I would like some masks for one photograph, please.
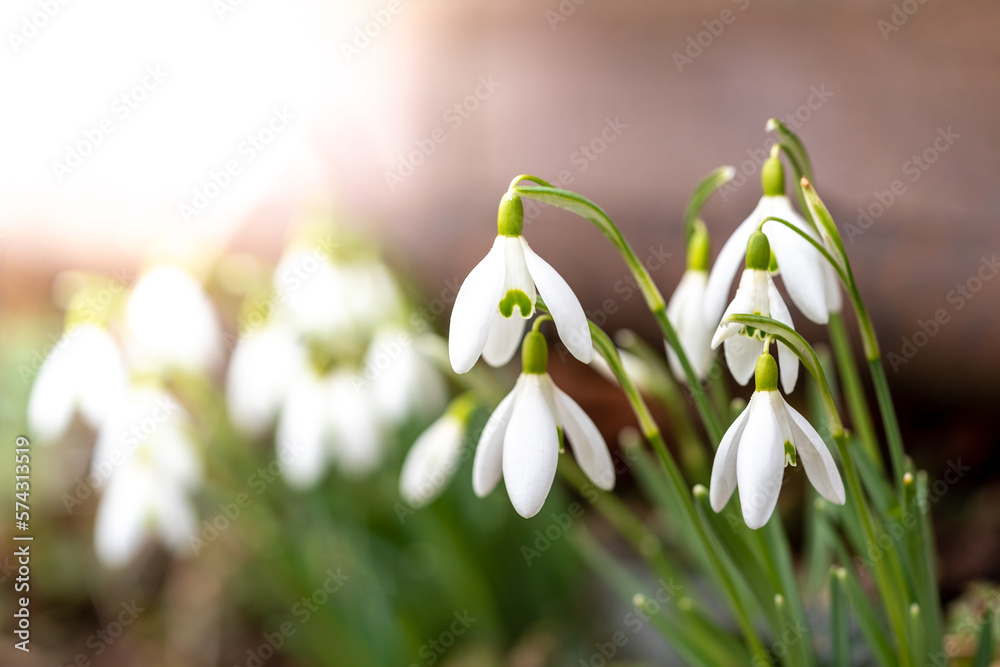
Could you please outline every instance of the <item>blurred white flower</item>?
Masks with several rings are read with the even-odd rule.
[[[559,428],[563,429],[568,437],[581,470],[600,488],[611,491],[615,485],[615,471],[606,443],[594,423],[573,399],[556,387],[546,372],[525,372],[520,375],[514,388],[501,402],[488,420],[478,444],[473,465],[473,490],[482,498],[494,489],[502,474],[512,504],[521,516],[529,518],[540,512],[554,480],[560,448]]]
[[[400,480],[400,493],[410,506],[416,508],[428,504],[438,496],[452,477],[460,462],[465,425],[461,418],[450,409],[420,435],[408,452],[402,468]]]
[[[756,389],[748,405],[726,432],[717,451],[711,477],[710,500],[713,509],[718,513],[724,508],[735,489],[739,487],[743,516],[749,528],[757,529],[765,525],[774,511],[782,483],[785,465],[796,465],[796,452],[802,461],[808,478],[819,493],[830,502],[843,506],[846,498],[843,483],[836,465],[823,440],[806,419],[787,403],[777,389],[777,371],[773,357],[765,352],[758,360]]]
[[[278,448],[284,455],[282,459],[284,476],[290,485],[300,488],[314,485],[322,476],[329,465],[334,464],[349,475],[363,475],[373,470],[381,460],[383,451],[379,430],[379,421],[368,391],[359,387],[354,376],[345,371],[337,371],[324,377],[317,376],[314,372],[307,372],[295,382],[283,404],[278,421],[276,439]]]
[[[106,330],[93,324],[81,324],[64,333],[43,363],[31,391],[28,404],[28,426],[32,434],[43,442],[55,441],[65,434],[76,410],[92,428],[98,428],[122,397],[128,382],[128,374],[117,344]]]
[[[177,552],[196,531],[196,515],[189,497],[201,481],[201,465],[188,432],[190,427],[186,412],[168,393],[154,388],[133,387],[99,430],[92,463],[92,476],[104,488],[95,523],[95,549],[100,560],[106,567],[117,567],[131,560],[147,537],[158,537],[165,547]]]
[[[636,355],[624,349],[619,348],[618,352],[624,371],[640,391],[644,393],[651,393],[653,385],[653,374],[645,361]],[[596,350],[589,365],[611,383],[618,384],[617,377],[604,357]]]
[[[713,327],[704,318],[705,294],[708,281],[708,271],[687,268],[670,300],[667,309],[668,318],[675,327],[683,349],[697,377],[703,380],[706,376],[712,361],[711,335]],[[678,381],[687,383],[687,377],[676,353],[670,346],[666,345],[669,364],[672,372]]]
[[[304,376],[308,365],[307,351],[289,327],[277,322],[269,322],[239,339],[233,351],[227,374],[227,401],[230,418],[235,426],[244,433],[259,436],[272,424],[296,380]]]
[[[172,368],[187,370],[205,371],[214,368],[221,358],[222,350],[221,329],[212,303],[200,284],[186,272],[173,265],[159,265],[148,271],[140,278],[128,300],[125,313],[125,347],[137,367],[156,371]]]
[[[382,329],[370,343],[360,384],[370,382],[373,401],[380,417],[390,423],[397,424],[413,414],[423,416],[439,412],[446,400],[446,389],[443,379],[436,369],[420,351],[420,341],[398,327],[388,327]]]

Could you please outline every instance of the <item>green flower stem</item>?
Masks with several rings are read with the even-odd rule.
[[[574,531],[571,543],[584,561],[624,598],[636,602],[644,603],[648,598],[638,591],[649,588],[628,571],[584,530]],[[736,664],[740,664],[729,659],[724,661],[711,655],[702,644],[692,641],[690,634],[679,622],[677,615],[670,619],[666,619],[666,612],[661,604],[658,613],[653,613],[651,606],[643,604],[638,610],[644,612],[640,619],[646,619],[660,631],[688,664],[704,665],[708,667]],[[675,603],[680,606],[682,598]],[[719,648],[724,648],[725,644],[720,644]]]
[[[829,579],[831,603],[831,638],[834,667],[850,667],[850,649],[848,615],[848,606],[846,595],[843,568],[835,568],[830,572]]]
[[[902,437],[884,368],[881,358],[869,361],[869,367],[876,395],[883,421],[883,425],[888,444],[897,488],[902,495],[903,477],[905,473],[905,464]]]
[[[693,528],[711,569],[723,588],[752,654],[763,653],[763,645],[752,624],[734,583],[713,548],[704,525],[699,519],[691,496],[683,491],[687,486],[679,468],[666,446],[659,428],[653,419],[640,393],[625,371],[615,346],[608,336],[591,321],[590,328],[595,347],[605,358],[618,380],[636,416],[644,436],[652,445],[665,469],[673,490],[684,510],[684,517]]]
[[[680,572],[677,566],[668,559],[659,538],[632,512],[618,496],[608,493],[598,493],[593,505],[599,512],[650,566],[657,576],[666,579],[681,579]],[[593,487],[577,464],[570,459],[561,456],[559,472],[582,496],[592,492]]]
[[[700,212],[705,203],[717,189],[732,179],[735,174],[735,169],[730,166],[724,166],[716,169],[708,174],[696,187],[689,201],[684,218],[684,234],[685,242],[688,243],[693,235]]]
[[[897,660],[895,654],[886,637],[879,620],[855,574],[844,567],[834,567],[833,573],[842,583],[852,609],[858,620],[858,625],[872,649],[876,659],[882,667],[897,667]]]
[[[837,368],[851,419],[865,451],[869,458],[880,471],[885,470],[878,447],[878,440],[875,432],[869,407],[855,363],[849,340],[840,314],[830,312],[828,330],[837,364]]]
[[[801,178],[800,188],[806,201],[808,210],[831,252],[837,256],[834,265],[839,267],[838,273],[843,281],[855,311],[866,357],[868,361],[886,435],[893,467],[893,476],[898,495],[902,496],[905,465],[902,438],[888,385],[877,339],[871,320],[860,294],[840,235],[830,213],[807,178]]]
[[[872,515],[872,510],[864,494],[857,469],[849,450],[849,438],[843,427],[833,396],[818,357],[813,349],[803,337],[788,326],[769,318],[757,315],[732,315],[722,321],[751,326],[783,343],[796,354],[813,377],[820,392],[820,397],[827,414],[829,433],[836,443],[845,474],[850,503],[860,522],[865,540],[872,545],[878,545],[878,537]],[[906,587],[899,563],[899,554],[893,549],[888,549],[881,557],[874,559],[875,579],[895,635],[901,656],[901,664],[905,667],[912,664],[908,651],[905,613]]]
[[[594,203],[579,194],[556,188],[534,176],[522,175],[513,179],[510,190],[517,195],[558,207],[585,218],[593,224],[609,239],[619,252],[635,278],[646,303],[657,321],[667,342],[675,351],[683,369],[696,406],[713,442],[718,443],[723,435],[721,425],[713,413],[703,388],[681,344],[677,333],[666,313],[666,303],[646,268],[636,255],[616,225],[604,211]],[[535,186],[519,186],[515,184],[522,180],[530,180],[541,185]]]
[[[621,347],[635,355],[651,369],[651,393],[661,403],[674,430],[681,453],[681,459],[689,476],[697,482],[707,482],[710,473],[704,442],[695,429],[690,419],[681,390],[676,383],[665,362],[661,352],[656,351],[631,331],[620,331],[616,336],[616,340]]]

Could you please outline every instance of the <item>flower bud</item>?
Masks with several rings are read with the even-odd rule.
[[[771,155],[763,164],[761,170],[761,179],[763,192],[764,196],[779,196],[785,194],[784,171],[780,160],[778,156],[779,151],[777,143],[772,150]]]
[[[771,253],[769,241],[765,235],[758,231],[754,231],[748,240],[746,256],[746,269],[768,271],[771,261]]]
[[[537,331],[531,331],[525,336],[522,347],[522,358],[523,372],[526,374],[544,374],[547,370],[547,361],[548,355],[547,346],[547,342],[543,334]]]
[[[521,235],[523,230],[523,205],[520,197],[508,191],[501,200],[498,211],[498,235],[516,237]]]
[[[756,391],[776,391],[778,382],[778,374],[776,362],[769,352],[765,351],[757,360],[755,370],[755,377]]]

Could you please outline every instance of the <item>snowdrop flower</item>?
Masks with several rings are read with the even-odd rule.
[[[475,407],[475,402],[471,394],[463,394],[454,400],[443,415],[419,436],[409,451],[403,464],[400,480],[400,493],[409,505],[414,508],[425,506],[439,495],[452,477],[462,459],[463,437],[468,419]]]
[[[838,312],[842,305],[836,276],[832,268],[814,247],[792,230],[779,222],[769,221],[761,227],[771,244],[786,289],[793,302],[808,319],[819,324],[827,323],[830,312]],[[757,206],[725,243],[718,256],[709,277],[705,299],[705,316],[710,326],[714,327],[720,319],[733,279],[750,236],[766,217],[776,217],[789,222],[818,242],[823,243],[815,229],[796,212],[785,194],[783,169],[775,149],[763,165],[761,174],[764,193]]]
[[[523,206],[519,197],[507,193],[501,201],[498,216],[498,235],[489,253],[470,273],[459,290],[451,317],[449,337],[449,350],[452,367],[458,374],[469,371],[481,355],[490,365],[499,366],[509,361],[515,353],[527,320],[534,314],[537,292],[543,297],[562,341],[573,355],[582,362],[589,363],[593,354],[591,337],[586,317],[578,299],[560,275],[531,249],[522,235],[523,223]]]
[[[713,349],[724,343],[726,361],[732,375],[742,385],[747,384],[764,349],[765,339],[762,333],[738,324],[724,322],[725,318],[733,314],[753,314],[772,318],[794,329],[790,314],[767,269],[770,257],[770,250],[767,237],[758,231],[750,235],[746,256],[746,268],[743,273],[735,297],[727,308],[711,342]],[[782,343],[778,343],[778,353],[781,364],[781,379],[784,390],[789,393],[793,390],[797,380],[799,365],[798,357]]]
[[[820,495],[832,503],[843,505],[846,499],[843,483],[833,458],[818,433],[795,409],[788,405],[777,389],[777,369],[773,357],[765,351],[756,362],[756,390],[746,408],[726,432],[717,451],[710,482],[710,501],[713,509],[720,513],[738,486],[745,522],[749,528],[758,529],[766,524],[776,505],[786,465],[796,465],[797,456],[801,458],[807,476]]]
[[[381,461],[382,451],[377,418],[369,394],[358,389],[351,374],[346,371],[337,371],[326,376],[317,375],[314,371],[309,371],[295,383],[285,400],[279,416],[276,437],[284,477],[291,486],[302,488],[315,485],[330,464],[338,465],[346,474],[361,475],[370,472]]]
[[[31,391],[28,406],[28,425],[30,430],[40,441],[47,442],[57,440],[64,435],[77,411],[92,428],[98,428],[123,396],[128,382],[128,373],[117,344],[106,330],[93,324],[86,323],[75,326],[63,334],[43,363]]]
[[[374,407],[387,423],[398,424],[412,414],[426,415],[437,413],[445,403],[446,391],[443,380],[437,370],[420,351],[421,340],[397,327],[383,327],[369,345],[362,374],[355,379],[359,391],[370,383]]]
[[[555,386],[547,372],[547,344],[542,334],[533,329],[525,338],[522,349],[523,371],[514,388],[500,403],[486,424],[476,450],[473,467],[473,488],[478,497],[484,497],[495,487],[502,474],[513,506],[521,516],[528,518],[538,513],[543,505],[554,480],[560,449],[559,428],[568,436],[581,469],[600,488],[610,490],[614,488],[615,472],[607,446],[597,427],[575,401]]]
[[[330,261],[326,252],[319,248],[302,248],[286,253],[280,261],[273,274],[274,301],[281,316],[287,318],[293,329],[307,336],[320,337],[334,335],[347,331],[353,322],[350,313],[343,302],[343,296],[349,293],[350,280],[341,266]]]
[[[133,388],[99,430],[90,476],[105,488],[95,520],[95,549],[99,559],[106,567],[118,567],[131,559],[147,537],[158,537],[167,548],[177,551],[195,534],[196,516],[189,496],[200,481],[201,467],[188,433],[189,425],[186,413],[173,398],[161,390],[148,388]]]
[[[703,381],[712,362],[711,340],[712,326],[704,318],[704,302],[708,281],[709,237],[704,224],[699,222],[688,246],[688,266],[668,304],[667,311],[668,318],[676,329],[682,347],[697,377]],[[676,353],[665,341],[669,365],[676,379],[681,382],[687,382],[687,377]]]
[[[275,419],[294,382],[304,374],[308,365],[306,349],[297,339],[295,334],[290,328],[279,322],[270,321],[263,326],[248,333],[237,341],[230,361],[227,378],[227,402],[230,419],[239,430],[250,435],[261,435]]]
[[[157,370],[165,368],[178,368],[186,370],[209,370],[217,364],[222,354],[220,324],[211,302],[199,283],[187,273],[173,265],[160,265],[150,270],[138,281],[127,302],[125,314],[126,349],[130,352],[137,366]]]

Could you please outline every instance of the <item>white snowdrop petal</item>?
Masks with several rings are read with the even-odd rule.
[[[105,567],[112,568],[120,567],[130,560],[138,550],[145,536],[149,509],[148,493],[151,488],[150,476],[137,466],[129,466],[111,478],[100,501],[95,518],[94,546],[98,558]]]
[[[125,311],[125,326],[127,346],[135,363],[144,368],[160,369],[173,367],[204,371],[212,369],[222,357],[221,328],[213,306],[200,284],[186,272],[175,266],[161,265],[152,269],[140,278],[128,300]]]
[[[504,284],[504,237],[497,237],[491,250],[470,273],[461,286],[457,295],[451,317],[449,331],[449,355],[452,366],[456,373],[464,373],[471,369],[484,349],[493,319],[493,314],[497,311]]]
[[[544,395],[539,375],[524,375],[504,438],[502,458],[503,477],[513,506],[522,517],[529,518],[538,513],[542,507],[554,481],[559,456],[559,442],[555,418]]]
[[[395,327],[390,327],[382,330],[370,344],[364,367],[364,376],[356,375],[355,379],[359,385],[370,390],[371,399],[379,419],[391,424],[398,424],[415,413],[424,414],[439,412],[447,396],[443,382],[437,371],[418,349],[418,339]]]
[[[809,479],[821,496],[833,503],[843,505],[846,500],[845,488],[836,464],[826,445],[818,433],[807,420],[782,398],[784,408],[789,418],[797,452]]]
[[[527,243],[523,241],[523,237],[504,237],[504,289],[501,298],[511,291],[518,291],[524,294],[529,303],[527,312],[522,311],[520,305],[516,306],[516,310],[512,312],[511,317],[527,318],[534,314],[535,302],[537,296],[536,285],[527,263],[526,250]]]
[[[499,404],[486,423],[476,449],[473,465],[473,490],[477,496],[484,497],[490,493],[496,485],[502,475],[502,455],[504,439],[511,415],[518,390],[523,381],[519,378],[515,386]]]
[[[509,318],[503,317],[498,309],[494,314],[485,346],[482,353],[483,359],[490,365],[494,367],[503,366],[511,360],[516,352],[521,341],[527,320],[515,314]]]
[[[717,328],[711,341],[711,348],[713,349],[723,342],[737,335],[743,329],[743,325],[734,323],[722,324],[722,320],[734,314],[754,314],[755,282],[757,271],[746,269],[741,275],[739,285],[733,299],[726,308],[719,321],[714,324]]]
[[[226,381],[228,411],[232,422],[242,432],[252,435],[261,435],[274,420],[293,383],[305,373],[307,365],[305,349],[299,344],[291,330],[281,325],[271,324],[249,333],[236,343],[229,366]]]
[[[784,447],[774,401],[783,400],[776,391],[756,392],[757,400],[749,415],[737,453],[737,479],[745,522],[751,529],[758,529],[767,523],[775,508],[781,487],[784,469]]]
[[[325,441],[327,437],[327,427],[326,414],[330,407],[325,385],[316,377],[306,377],[290,392],[281,410],[276,431],[276,445],[282,464],[282,474],[290,486],[301,488],[312,486],[319,480],[326,467]]]
[[[606,443],[598,428],[582,408],[567,394],[553,385],[555,399],[560,421],[567,436],[578,463],[585,474],[599,487],[610,492],[614,487],[616,478],[614,466]]]
[[[82,325],[75,329],[74,354],[77,368],[72,382],[74,390],[77,395],[81,414],[93,428],[97,428],[119,403],[125,394],[128,383],[128,372],[124,360],[117,344],[106,330],[92,325]]]
[[[27,410],[27,421],[30,432],[41,444],[57,440],[64,435],[70,424],[74,414],[76,397],[73,390],[75,382],[73,375],[72,353],[68,348],[70,343],[69,334],[64,334],[41,366],[30,393]]]
[[[331,454],[341,470],[350,475],[359,476],[370,473],[381,462],[383,451],[379,430],[379,419],[371,398],[364,386],[346,373],[337,373],[329,379],[328,403],[324,406],[329,418]]]
[[[675,326],[683,348],[698,378],[704,380],[712,359],[711,345],[713,329],[706,322],[703,311],[708,275],[706,271],[686,270],[668,305],[667,313],[671,323]],[[679,381],[687,382],[686,376],[675,351],[667,345],[668,361],[672,372]]]
[[[721,512],[729,500],[737,486],[737,454],[741,439],[745,429],[751,409],[757,397],[755,392],[747,406],[729,427],[723,437],[716,452],[712,470],[710,486],[710,502],[714,511]]]
[[[780,374],[782,387],[786,393],[791,393],[796,385],[799,369],[799,359],[792,350],[782,343],[778,343],[778,356],[780,364]],[[769,277],[768,289],[771,317],[776,320],[794,329],[792,319],[787,307],[784,302],[773,281]]]
[[[560,338],[571,354],[583,363],[589,363],[593,356],[593,344],[586,316],[575,294],[559,273],[534,252],[522,238],[521,241],[528,268],[548,309],[551,314]]]
[[[740,385],[746,385],[754,375],[757,360],[763,350],[763,344],[761,340],[743,335],[738,335],[728,339],[724,343],[725,358],[730,372]]]
[[[770,243],[786,288],[792,300],[803,314],[812,321],[821,324],[828,322],[826,283],[823,267],[825,261],[816,249],[798,234],[781,223],[771,221],[763,225],[763,230]],[[786,220],[819,241],[814,231],[792,208],[786,197],[773,197],[766,214]]]
[[[419,436],[409,451],[404,462],[400,477],[400,494],[413,507],[423,507],[437,497],[451,479],[458,465],[462,449],[462,437],[464,430],[460,421],[450,414],[445,414]]]
[[[760,220],[760,211],[764,203],[763,197],[756,207],[736,229],[723,246],[718,255],[709,276],[705,296],[704,311],[707,324],[714,329],[718,325],[726,305],[734,277],[740,269],[748,241]]]

